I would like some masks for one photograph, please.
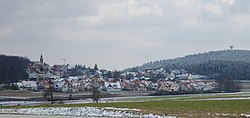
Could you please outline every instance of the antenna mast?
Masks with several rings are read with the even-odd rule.
[[[64,60],[64,65],[66,65],[66,63],[67,59],[63,58],[61,59]]]

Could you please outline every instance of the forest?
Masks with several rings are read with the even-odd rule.
[[[218,76],[226,75],[231,77],[235,80],[249,80],[250,78],[250,51],[246,50],[223,50],[219,51],[214,51],[196,54],[190,55],[188,55],[184,57],[180,57],[173,59],[162,60],[151,62],[149,62],[141,66],[134,67],[129,69],[125,70],[128,71],[132,69],[142,70],[149,69],[160,68],[162,67],[168,70],[175,69],[184,69],[188,71],[190,73],[206,75],[212,78],[216,78]]]
[[[30,61],[29,59],[25,57],[13,56],[0,55],[0,84],[5,83],[10,83],[15,82],[19,80],[23,80],[28,79],[28,73],[26,71],[28,64],[29,66]]]
[[[212,78],[216,78],[221,75],[226,75],[231,77],[235,79],[236,80],[246,80],[250,79],[250,63],[234,61],[226,61],[208,60],[210,61],[203,62],[199,64],[190,65],[184,66],[184,69],[190,72],[196,73],[198,74],[210,76]]]

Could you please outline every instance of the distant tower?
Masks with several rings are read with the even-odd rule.
[[[64,61],[64,65],[66,65],[67,61],[67,59],[63,58],[61,59]]]
[[[41,54],[40,59],[40,63],[43,64],[43,56]]]
[[[232,45],[230,45],[230,49],[233,50],[234,46]]]
[[[95,64],[94,69],[95,70],[99,70],[97,64]]]

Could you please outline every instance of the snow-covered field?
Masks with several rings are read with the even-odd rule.
[[[138,118],[177,118],[174,116],[161,116],[150,114],[142,114],[139,109],[118,108],[116,108],[109,107],[103,108],[85,107],[59,107],[55,108],[32,108],[14,109],[0,109],[0,113],[9,114],[19,114],[38,115],[52,115],[71,116],[78,116],[97,117],[110,117],[125,118],[129,117]]]

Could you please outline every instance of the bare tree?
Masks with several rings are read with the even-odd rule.
[[[218,85],[218,87],[219,91],[223,91],[228,93],[231,92],[236,92],[240,91],[240,85],[236,82],[233,80],[233,78],[227,75],[223,75],[225,76],[222,76],[217,79]]]
[[[72,88],[73,88],[72,84],[69,80],[65,79],[65,83],[64,84],[61,88],[61,91],[64,87],[65,86],[67,85],[68,90],[67,91],[69,94],[69,100],[73,99],[72,98]]]
[[[44,91],[44,98],[50,97],[51,102],[52,100],[52,105],[54,102],[54,95],[53,97],[54,89],[54,81],[53,83],[50,79],[49,81],[48,84],[49,82],[49,87],[45,88]]]
[[[101,96],[101,90],[97,87],[93,87],[93,101],[97,103],[98,103]]]
[[[92,78],[93,94],[93,98],[92,96],[94,102],[98,103],[101,96],[101,90],[98,83],[98,78]]]

